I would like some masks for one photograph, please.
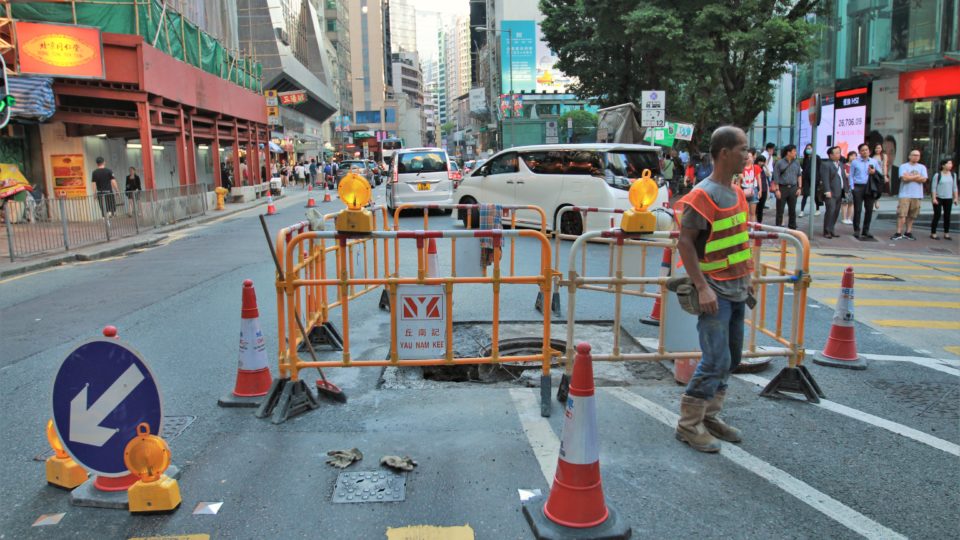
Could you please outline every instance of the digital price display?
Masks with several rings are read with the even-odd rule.
[[[835,97],[834,132],[834,144],[840,147],[842,156],[846,156],[848,152],[856,150],[859,145],[865,142],[866,136],[868,106],[871,98],[867,87],[836,92]]]

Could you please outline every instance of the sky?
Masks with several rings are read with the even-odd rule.
[[[436,14],[461,15],[469,15],[469,0],[413,0],[419,15],[417,22],[417,46],[421,58],[437,57],[437,42],[436,38],[438,27]]]

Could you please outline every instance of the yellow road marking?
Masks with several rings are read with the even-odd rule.
[[[897,274],[893,273],[881,274],[877,274],[855,273],[855,279],[877,278],[882,279],[888,276],[894,276],[905,280],[909,279],[918,280],[932,280],[955,281],[960,281],[960,276],[946,275],[948,274],[938,275],[906,274]],[[813,272],[814,279],[824,276],[831,276],[842,277],[844,272]]]
[[[919,259],[908,257],[890,257],[856,256],[856,258],[850,257],[854,260],[907,262],[924,262],[934,264],[943,264],[953,266],[960,266],[960,262],[956,262],[956,258],[932,259],[928,258]],[[815,253],[811,253],[811,259],[826,259],[845,260],[844,258],[828,256]],[[770,250],[762,250],[763,256],[773,257],[774,256],[779,257],[779,250]],[[792,252],[787,252],[787,258],[795,257]]]
[[[416,525],[397,528],[387,528],[386,533],[387,540],[473,540],[475,537],[473,529],[468,525],[461,526],[445,527],[426,525]]]
[[[956,302],[936,301],[910,300],[884,299],[865,299],[860,298],[853,300],[856,307],[906,307],[929,308],[952,309],[960,309],[960,301]],[[837,299],[824,299],[819,301],[825,304],[835,304]]]
[[[960,346],[946,346],[945,345],[944,350],[953,354],[960,355]]]
[[[874,325],[889,327],[917,328],[932,329],[955,330],[960,330],[960,321],[923,320],[880,319],[871,321]]]
[[[848,263],[812,261],[810,266],[814,268],[819,267],[853,267],[855,271],[860,268],[896,269],[901,270],[930,270],[929,266],[913,265],[907,264],[901,265],[882,263],[873,263],[851,262]],[[779,260],[763,260],[762,262],[775,265],[779,263]],[[788,263],[787,268],[792,268],[792,263]]]
[[[879,290],[894,291],[923,292],[953,294],[960,294],[960,288],[919,286],[882,283],[855,283],[855,289]],[[809,285],[812,288],[836,288],[836,283],[819,283],[815,281]]]

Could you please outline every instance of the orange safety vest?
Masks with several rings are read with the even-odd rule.
[[[739,278],[752,272],[753,266],[747,221],[748,205],[741,189],[734,188],[737,194],[737,204],[728,208],[719,208],[704,189],[694,189],[675,204],[675,211],[682,213],[686,206],[697,212],[711,224],[711,231],[706,243],[703,255],[699,262],[701,271],[713,279],[721,281]]]

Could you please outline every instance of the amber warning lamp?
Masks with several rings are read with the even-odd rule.
[[[338,232],[355,233],[369,233],[373,231],[374,226],[372,214],[363,208],[371,201],[371,189],[368,181],[360,175],[350,172],[340,182],[338,189],[338,194],[341,200],[346,204],[347,208],[338,214],[335,221],[335,227]]]
[[[140,479],[128,489],[129,509],[131,513],[149,513],[168,512],[176,509],[181,503],[181,496],[177,481],[164,474],[170,464],[170,451],[166,442],[158,436],[150,434],[149,424],[142,423],[137,426],[137,436],[128,443],[124,452],[124,462],[127,468]]]
[[[58,487],[71,490],[80,485],[88,479],[88,473],[67,454],[55,428],[54,422],[51,418],[47,423],[46,430],[47,439],[55,455],[48,458],[45,463],[47,480],[48,484]]]
[[[633,208],[624,213],[621,222],[621,229],[628,233],[647,233],[656,231],[656,217],[646,209],[656,200],[659,189],[657,184],[652,178],[650,169],[644,169],[641,178],[637,179],[631,186],[628,197]]]

